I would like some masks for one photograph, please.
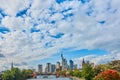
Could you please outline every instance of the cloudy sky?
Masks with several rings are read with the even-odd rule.
[[[13,61],[15,66],[17,66],[21,68],[28,68],[37,66],[37,64],[44,64],[48,62],[55,63],[56,61],[60,61],[60,54],[62,53],[68,60],[70,59],[74,60],[79,66],[81,63],[81,61],[84,57],[86,61],[87,60],[96,64],[105,63],[111,61],[111,60],[120,59],[120,1],[118,0],[64,0],[0,0],[0,70],[8,69],[9,68],[12,61]]]

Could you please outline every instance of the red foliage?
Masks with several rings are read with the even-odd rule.
[[[120,80],[120,74],[119,76],[118,71],[114,70],[108,70],[104,71],[99,74],[95,77],[95,80]]]

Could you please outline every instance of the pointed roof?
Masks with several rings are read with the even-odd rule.
[[[13,69],[13,60],[11,64],[11,69]]]
[[[64,59],[63,54],[61,54],[61,58]]]
[[[84,57],[82,63],[85,63]]]

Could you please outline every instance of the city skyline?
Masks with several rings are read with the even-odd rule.
[[[38,68],[36,70],[37,72],[42,73],[55,73],[57,71],[65,71],[78,69],[82,69],[83,67],[83,66],[87,61],[85,62],[83,58],[84,64],[82,61],[82,63],[80,63],[82,66],[82,67],[78,67],[78,65],[73,63],[75,62],[74,61],[70,59],[69,61],[67,60],[66,59],[62,53],[61,55],[61,61],[57,61],[56,63],[49,62],[45,63],[47,65],[39,64],[38,63]]]
[[[6,1],[4,0],[0,0],[0,71],[7,70],[5,69],[10,69],[10,66],[13,61],[14,65],[22,69],[25,68],[35,68],[39,64],[44,64],[48,62],[54,63],[61,60],[60,55],[60,53],[64,55],[67,61],[71,59],[75,62],[73,63],[80,65],[78,64],[82,63],[83,58],[88,61],[93,62],[96,64],[106,63],[111,61],[114,60],[119,60],[120,58],[120,53],[119,44],[120,38],[119,34],[120,26],[119,28],[120,22],[120,1],[118,0],[103,0],[105,1],[99,0],[43,0],[10,0]]]

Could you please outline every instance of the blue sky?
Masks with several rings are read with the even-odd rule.
[[[63,54],[63,55],[67,60],[69,64],[69,60],[72,59],[73,61],[74,58],[78,58],[84,56],[88,55],[92,55],[97,54],[98,56],[102,55],[107,54],[107,52],[103,50],[100,50],[96,49],[92,50],[82,49],[82,50],[68,51],[64,50],[66,51],[61,51],[60,53],[52,55],[51,57],[41,60],[40,63],[44,64],[42,63],[49,63],[47,62],[54,63],[54,64],[58,61],[62,62],[61,61],[61,54]],[[83,57],[83,58],[84,58],[85,57]]]
[[[6,0],[0,0],[0,58],[0,70],[9,69],[10,65],[12,61],[13,61],[15,65],[21,68],[30,68],[31,66],[36,67],[38,63],[39,64],[44,64],[49,61],[49,62],[54,63],[57,61],[60,61],[60,53],[63,53],[67,60],[71,59],[74,60],[75,64],[81,65],[80,64],[84,57],[86,61],[88,60],[95,63],[95,64],[99,64],[108,62],[112,60],[120,59],[120,54],[119,56],[120,51],[119,47],[120,45],[119,43],[120,39],[119,35],[120,26],[119,28],[120,22],[120,1],[116,0],[103,0],[105,1],[99,0],[45,0],[9,0],[6,4]]]

